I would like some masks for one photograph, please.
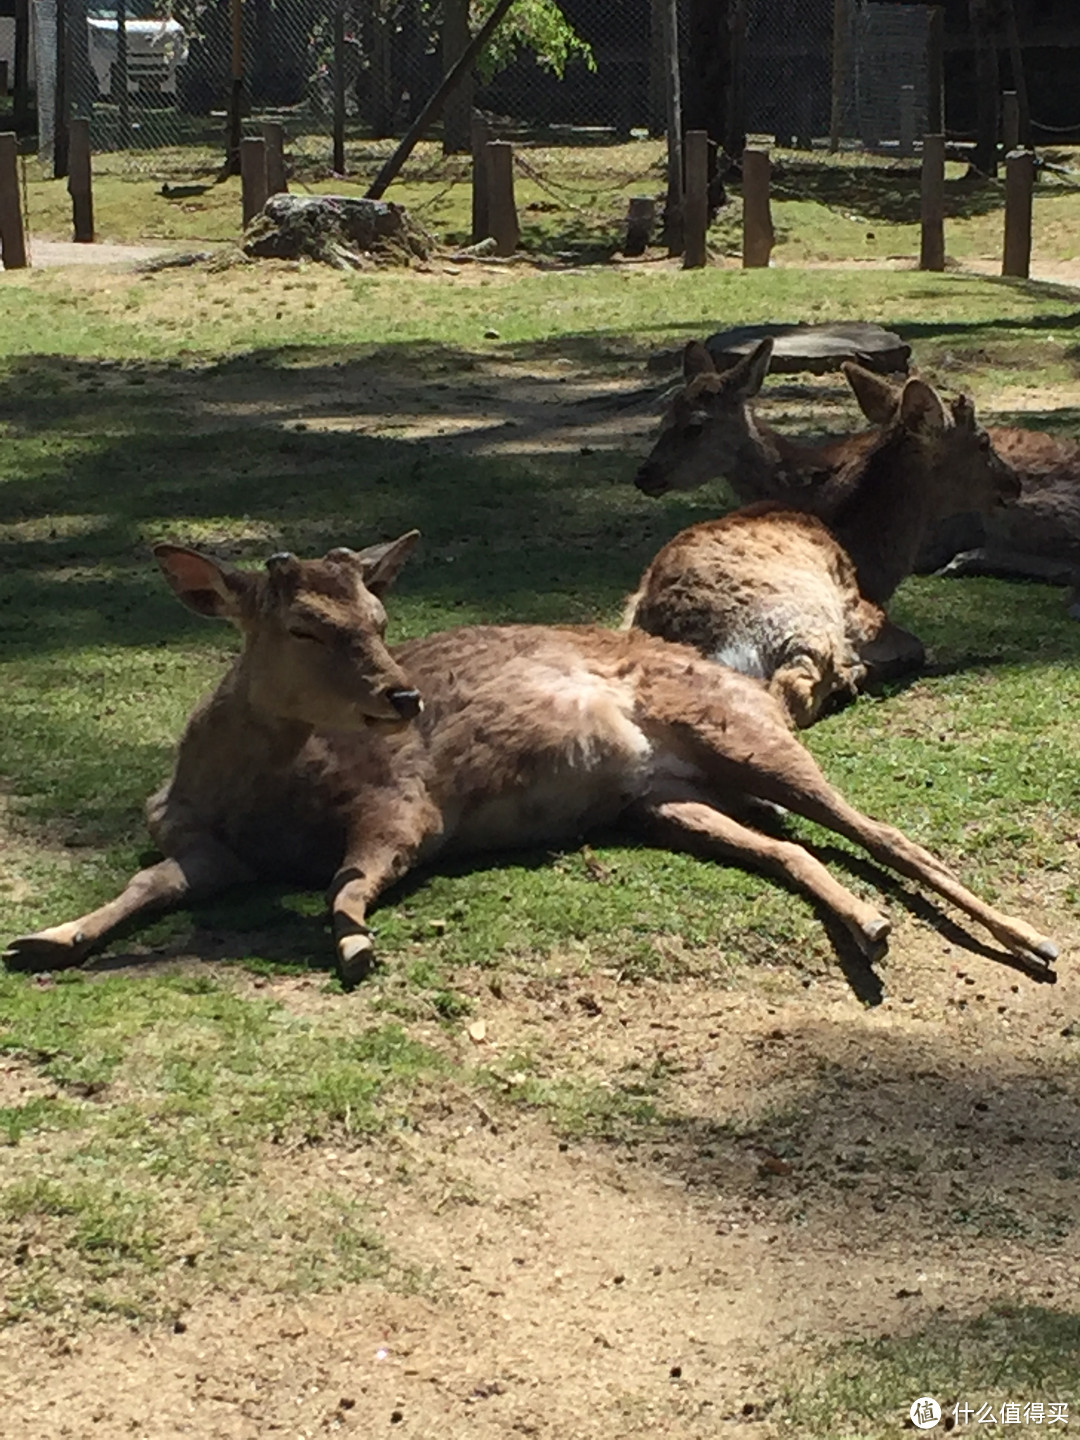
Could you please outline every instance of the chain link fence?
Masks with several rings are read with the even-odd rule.
[[[350,152],[380,155],[389,147],[375,143],[403,133],[437,84],[447,61],[442,37],[453,6],[466,0],[31,0],[31,57],[42,158],[53,152],[57,115],[89,115],[94,152],[109,159],[109,169],[170,177],[220,168],[225,158],[229,108],[238,72],[242,77],[245,130],[256,134],[261,120],[283,121],[294,163],[306,171],[330,173],[336,95]],[[561,12],[575,39],[568,53],[553,60],[539,44],[502,47],[500,69],[473,77],[470,99],[508,133],[584,142],[663,132],[664,90],[659,24],[661,0],[561,0]],[[745,15],[745,118],[748,131],[775,135],[779,144],[822,142],[830,130],[834,52],[834,0],[732,0],[732,13]],[[925,125],[927,6],[851,2],[841,109],[842,135],[872,148],[897,141],[901,86],[912,86],[916,133]],[[694,22],[702,0],[679,0],[683,78],[693,66]]]

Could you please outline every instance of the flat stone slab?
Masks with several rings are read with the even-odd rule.
[[[838,369],[845,360],[854,360],[868,368],[884,373],[907,372],[911,349],[899,336],[873,323],[859,322],[841,322],[833,324],[813,325],[773,323],[738,327],[714,334],[704,342],[719,370],[730,368],[767,336],[775,340],[770,373],[810,372],[819,374]]]

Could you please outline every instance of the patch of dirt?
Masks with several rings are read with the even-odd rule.
[[[614,1435],[700,1440],[753,1423],[755,1436],[781,1433],[774,1403],[786,1380],[830,1340],[916,1332],[941,1312],[963,1319],[1002,1299],[1069,1309],[1080,1305],[1080,1069],[1080,983],[1067,968],[1053,987],[943,939],[940,931],[901,912],[895,949],[882,968],[888,998],[867,1011],[837,974],[772,968],[749,972],[729,991],[694,982],[627,984],[611,972],[532,977],[465,970],[453,977],[486,1023],[480,1043],[463,1027],[444,1039],[459,1059],[500,1075],[528,1053],[533,1074],[652,1101],[654,1114],[615,1116],[610,1139],[561,1138],[558,1126],[513,1099],[515,1080],[427,1095],[410,1130],[350,1146],[314,1146],[267,1162],[267,1194],[345,1185],[361,1199],[403,1282],[374,1281],[315,1296],[208,1294],[170,1326],[140,1330],[110,1322],[74,1337],[43,1325],[12,1328],[0,1340],[0,1393],[6,1439],[194,1435],[203,1440],[326,1433],[595,1440]],[[253,980],[233,973],[236,984],[305,1012],[355,1002],[322,994],[306,976]],[[1063,943],[1080,941],[1075,914],[1041,917]]]

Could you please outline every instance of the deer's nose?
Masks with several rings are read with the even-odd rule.
[[[663,492],[664,486],[662,478],[658,475],[647,465],[642,465],[635,476],[634,484],[637,489],[647,495],[655,495]]]
[[[401,718],[405,720],[415,719],[421,712],[423,708],[423,702],[420,692],[414,689],[394,689],[386,693],[386,698]]]

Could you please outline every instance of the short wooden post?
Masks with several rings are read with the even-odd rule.
[[[1015,150],[1006,155],[1006,199],[1002,275],[1024,278],[1029,277],[1030,265],[1032,226],[1032,204],[1034,180],[1034,153],[1026,150]]]
[[[708,132],[703,130],[693,130],[686,133],[684,141],[684,157],[686,182],[684,204],[684,239],[683,268],[703,268],[707,262],[706,237],[708,225]]]
[[[0,97],[7,97],[9,90],[9,62],[6,60],[0,60]]]
[[[943,272],[945,264],[944,222],[945,172],[945,137],[940,134],[927,134],[923,138],[921,181],[921,237],[920,270]]]
[[[486,148],[488,160],[488,178],[489,234],[496,242],[495,255],[510,256],[516,251],[520,235],[520,228],[516,208],[514,192],[513,147],[509,141],[488,141]]]
[[[1006,154],[1018,148],[1020,144],[1020,111],[1017,91],[1004,91],[1002,95],[1002,137]]]
[[[643,255],[650,242],[655,222],[655,200],[651,197],[631,197],[628,206],[626,237],[622,249],[624,257],[635,257]]]
[[[488,167],[487,146],[491,138],[490,126],[481,114],[474,112],[471,123],[472,186],[472,220],[471,238],[474,245],[488,237],[490,233],[488,184]]]
[[[0,254],[5,270],[24,268],[27,264],[27,256],[19,187],[16,135],[12,132],[0,133]]]
[[[743,151],[742,164],[743,215],[743,268],[763,268],[768,266],[775,237],[771,218],[770,195],[770,183],[771,165],[769,151],[748,148]]]
[[[268,196],[288,192],[288,187],[284,154],[284,128],[281,122],[263,122],[261,127],[262,135],[265,145],[266,169],[266,187]]]
[[[70,121],[69,138],[69,173],[67,187],[72,200],[73,214],[73,239],[79,243],[93,243],[95,238],[93,209],[90,122],[84,118],[77,118]]]
[[[245,228],[255,215],[260,213],[267,200],[267,170],[265,141],[260,137],[244,137],[240,144],[242,193],[242,223]]]
[[[902,157],[909,158],[914,155],[915,127],[915,89],[913,85],[904,85],[900,87],[899,102],[899,152]]]
[[[344,5],[340,2],[335,8],[333,20],[333,171],[341,176],[346,173],[345,150],[345,27]]]

